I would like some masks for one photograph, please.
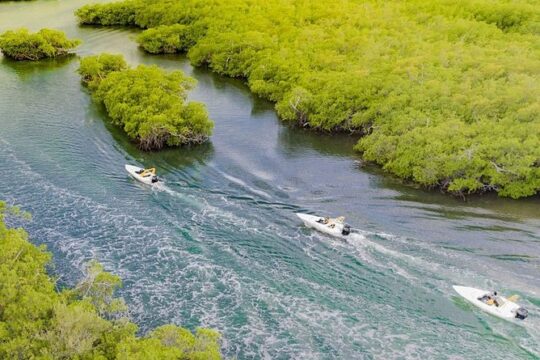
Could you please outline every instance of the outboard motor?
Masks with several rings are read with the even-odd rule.
[[[342,231],[342,235],[346,236],[350,234],[351,230],[351,227],[348,225],[344,225]]]
[[[158,177],[157,176],[153,176],[151,180],[152,182],[153,183],[159,182],[158,181]]]
[[[528,310],[524,308],[521,307],[516,310],[516,316],[514,316],[518,319],[523,320],[528,316]]]

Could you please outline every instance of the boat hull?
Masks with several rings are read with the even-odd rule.
[[[489,305],[477,299],[490,292],[488,291],[469,287],[459,286],[452,286],[456,292],[470,303],[484,311],[494,316],[507,320],[512,320],[516,318],[516,312],[520,307],[519,305],[501,296],[498,296],[502,303],[502,305],[498,307],[494,305]]]
[[[343,228],[343,224],[336,224],[334,228],[330,228],[328,225],[324,224],[318,222],[318,220],[323,219],[323,217],[307,214],[301,213],[295,213],[304,223],[308,227],[312,228],[328,235],[340,238],[346,239],[347,236],[343,235],[342,232]]]
[[[138,172],[144,169],[142,168],[131,165],[125,165],[125,168],[131,177],[142,183],[149,185],[153,185],[158,183],[156,182],[152,183],[152,176],[144,177],[140,176],[137,172]]]

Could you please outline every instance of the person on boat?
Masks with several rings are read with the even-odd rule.
[[[492,300],[492,304],[498,307],[502,305],[502,301],[501,300],[498,296],[496,291],[493,292]]]
[[[477,299],[487,304],[488,305],[495,305],[496,307],[500,306],[500,301],[498,297],[497,291],[493,291],[487,294],[486,294],[479,298]]]
[[[343,216],[339,216],[341,217],[333,218],[326,217],[318,219],[317,222],[322,224],[326,225],[331,228],[335,228],[336,224],[344,225],[345,217]]]
[[[344,215],[333,219],[329,219],[327,223],[328,227],[332,228],[333,230],[338,224],[343,226],[345,219]]]
[[[319,218],[317,221],[318,223],[326,225],[330,228],[333,229],[335,228],[337,224],[341,225],[341,231],[342,235],[346,236],[350,234],[351,232],[351,228],[349,225],[345,224],[345,219],[344,215],[334,219],[328,218],[330,217]]]
[[[156,176],[156,169],[154,168],[147,168],[149,169],[145,169],[140,172],[141,177]]]

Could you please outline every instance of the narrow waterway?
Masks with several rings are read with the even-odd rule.
[[[0,3],[0,31],[23,26],[36,30],[43,27],[58,28],[84,41],[77,53],[81,56],[103,52],[122,53],[130,64],[156,64],[167,69],[182,69],[199,81],[190,98],[205,103],[216,125],[210,143],[199,147],[151,153],[139,152],[119,130],[109,125],[104,111],[94,104],[78,79],[78,58],[33,63],[16,63],[0,58],[0,198],[22,205],[33,214],[33,221],[26,225],[34,242],[45,244],[54,254],[55,271],[67,285],[77,280],[84,263],[93,257],[124,279],[122,294],[142,332],[170,321],[193,329],[198,326],[214,327],[222,333],[225,356],[241,359],[295,359],[481,358],[504,359],[540,358],[540,198],[515,201],[488,196],[471,198],[467,201],[402,185],[374,167],[359,168],[352,147],[356,139],[346,136],[326,136],[284,125],[277,118],[272,105],[251,95],[241,82],[216,76],[203,69],[193,69],[184,57],[149,56],[140,51],[133,40],[138,31],[115,28],[78,27],[72,11],[86,2],[82,0]],[[453,293],[453,283],[520,294],[531,315],[520,327],[476,311]],[[300,211],[328,215],[344,215],[353,226],[366,232],[345,242],[326,237],[305,229],[293,213]],[[127,163],[155,166],[166,182],[164,188],[154,191],[129,179],[122,167]]]

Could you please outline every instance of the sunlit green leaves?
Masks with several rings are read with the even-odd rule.
[[[82,41],[75,39],[68,39],[64,33],[60,31],[51,29],[42,29],[36,33],[30,33],[27,29],[23,29],[7,31],[0,35],[0,49],[4,55],[15,60],[39,60],[45,58],[52,58],[67,55],[69,51],[79,45]]]
[[[125,62],[121,56],[103,54],[82,59],[79,71],[83,79],[94,92],[94,98],[105,106],[113,124],[121,126],[132,139],[136,140],[140,147],[145,150],[160,149],[166,146],[176,146],[188,144],[197,144],[206,141],[211,134],[214,123],[209,119],[205,106],[196,102],[187,102],[187,94],[197,82],[180,71],[167,72],[155,66],[148,66],[142,65],[132,69],[127,69]]]
[[[136,336],[137,327],[126,318],[125,305],[122,299],[114,297],[114,291],[122,285],[119,277],[104,271],[103,266],[93,260],[88,264],[83,278],[74,289],[65,289],[60,292],[56,289],[54,279],[47,274],[46,267],[52,256],[42,247],[36,247],[27,240],[28,235],[24,230],[8,228],[3,221],[4,214],[12,209],[0,200],[0,359],[9,359],[169,359],[186,360],[219,359],[219,333],[209,329],[197,329],[195,333],[173,325],[159,327],[143,338]]]
[[[75,13],[81,24],[96,25],[134,25],[136,8],[134,3],[130,2],[124,3],[87,5],[78,9]]]
[[[81,76],[83,83],[88,86],[90,90],[95,91],[103,79],[110,73],[114,71],[119,71],[127,69],[127,64],[122,55],[108,54],[104,53],[99,55],[86,57],[81,59],[78,72]]]
[[[533,195],[539,191],[540,143],[540,46],[540,9],[537,3],[528,0],[502,1],[480,0],[332,1],[320,2],[292,0],[249,1],[245,0],[188,0],[184,1],[162,0],[147,1],[136,0],[112,5],[98,5],[93,10],[106,16],[124,6],[130,7],[129,23],[147,29],[139,39],[142,48],[151,53],[186,52],[193,65],[203,65],[223,75],[245,78],[254,93],[276,102],[277,112],[282,119],[326,131],[351,131],[365,135],[356,147],[366,159],[380,164],[387,170],[401,177],[429,187],[439,187],[457,193],[496,191],[502,196],[519,197]]]
[[[176,53],[185,51],[194,44],[190,41],[188,29],[185,25],[179,24],[168,26],[160,26],[146,30],[142,34],[138,36],[137,41],[145,51],[155,54],[162,53]]]

